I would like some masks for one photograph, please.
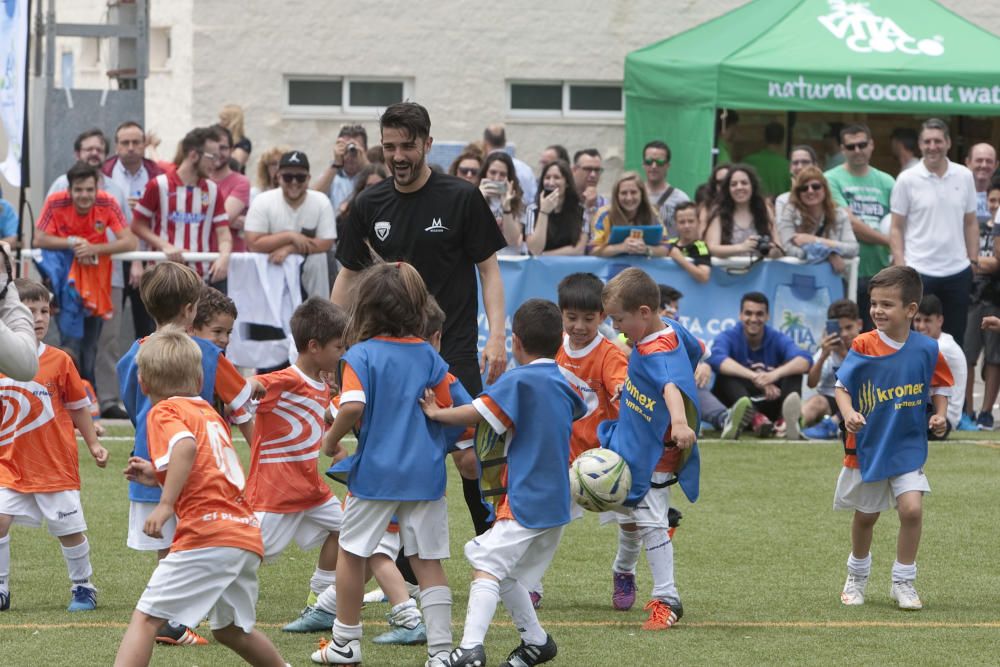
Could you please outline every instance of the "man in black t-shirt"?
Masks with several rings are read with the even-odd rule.
[[[380,118],[381,138],[385,162],[393,177],[364,190],[351,205],[350,214],[338,243],[337,258],[343,267],[337,277],[330,299],[344,307],[348,306],[350,290],[359,272],[371,265],[377,256],[387,261],[406,261],[415,267],[446,314],[441,353],[453,373],[473,397],[482,392],[481,371],[488,369],[488,382],[493,383],[506,366],[504,293],[496,253],[507,244],[487,203],[476,187],[456,177],[432,172],[425,160],[432,144],[429,115],[424,107],[411,101],[390,105]],[[476,285],[478,271],[489,330],[481,362],[477,362],[478,312]],[[482,507],[476,479],[465,493],[478,531],[486,525],[475,518]]]

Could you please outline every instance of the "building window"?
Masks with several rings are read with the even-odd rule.
[[[328,78],[287,76],[287,108],[294,112],[342,113],[382,109],[394,103],[402,101],[411,95],[412,84],[411,80],[395,80],[371,78]]]
[[[621,84],[566,82],[509,82],[509,111],[516,115],[536,115],[569,117],[608,116],[621,117],[624,109],[622,89]]]

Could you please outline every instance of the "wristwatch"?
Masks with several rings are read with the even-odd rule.
[[[343,164],[344,163],[338,164],[333,161],[332,160],[329,164],[330,169],[331,168],[338,169],[338,170],[343,168]]]

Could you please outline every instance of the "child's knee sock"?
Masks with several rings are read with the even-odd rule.
[[[310,580],[310,590],[318,596],[328,588],[335,585],[336,577],[336,570],[329,571],[321,569],[317,566]]]
[[[62,552],[67,566],[69,577],[72,583],[76,585],[90,585],[90,578],[93,572],[89,556],[89,541],[85,538],[81,544],[71,547],[62,547]]]
[[[647,561],[651,571],[653,583],[652,598],[662,600],[672,604],[680,603],[679,596],[674,579],[673,556],[673,546],[666,529],[656,527],[641,529],[642,541],[645,548]]]
[[[317,608],[335,616],[336,614],[336,593],[335,586],[331,585],[318,594],[316,604]]]
[[[917,575],[917,567],[915,562],[912,564],[904,565],[895,560],[892,569],[892,581],[914,581]]]
[[[471,585],[463,636],[460,644],[461,648],[470,649],[483,643],[490,623],[495,613],[500,594],[499,583],[491,579],[475,579]]]
[[[0,539],[0,590],[7,591],[9,587],[8,581],[10,569],[10,534]]]
[[[642,538],[639,530],[633,531],[629,531],[619,528],[618,541],[618,549],[613,567],[613,571],[621,573],[625,573],[634,574],[638,560],[640,551],[642,544]]]
[[[869,576],[870,574],[872,560],[870,552],[864,559],[857,559],[852,552],[849,555],[847,566],[849,573],[859,576]]]
[[[521,637],[527,644],[542,645],[546,643],[546,633],[539,623],[527,589],[516,580],[508,578],[500,582],[499,591],[501,599],[511,616],[513,622]]]
[[[405,601],[391,608],[390,617],[391,623],[394,625],[411,629],[417,626],[422,620],[422,615],[414,599],[409,598]]]
[[[426,627],[428,655],[433,656],[443,651],[447,652],[451,650],[452,644],[451,618],[452,598],[450,588],[446,586],[434,586],[421,590],[420,599]]]

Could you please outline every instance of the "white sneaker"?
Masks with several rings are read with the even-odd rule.
[[[439,653],[429,657],[425,663],[425,667],[449,667],[450,663],[449,658],[449,652],[439,652]]]
[[[791,392],[784,400],[782,406],[782,416],[786,425],[785,436],[785,440],[800,440],[800,428],[799,421],[801,417],[801,398],[797,392]]]
[[[350,640],[344,645],[339,645],[332,639],[329,641],[321,640],[319,649],[311,654],[311,659],[314,663],[321,664],[340,664],[355,665],[362,663],[361,654],[361,645],[360,640]]]
[[[852,606],[864,604],[864,595],[868,580],[868,575],[859,575],[849,572],[841,596],[841,600],[844,605]]]
[[[363,596],[363,604],[381,603],[387,601],[387,597],[381,588],[376,588]]]
[[[913,581],[893,581],[890,592],[891,598],[896,601],[899,609],[906,610],[922,610],[922,603],[913,585]]]

